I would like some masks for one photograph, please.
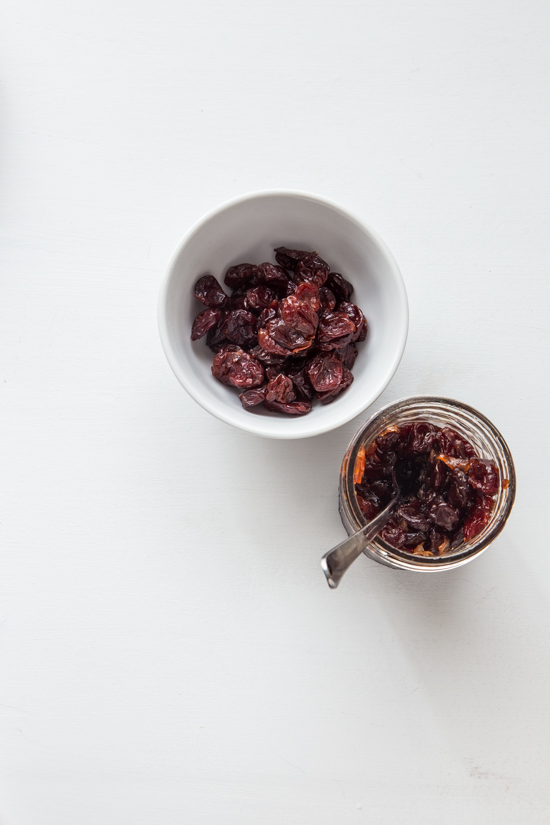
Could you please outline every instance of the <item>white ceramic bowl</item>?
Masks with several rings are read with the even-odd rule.
[[[361,220],[340,206],[320,197],[300,192],[276,190],[248,194],[224,204],[202,218],[186,235],[175,252],[160,290],[158,316],[161,341],[170,366],[183,387],[205,409],[222,420],[240,429],[266,437],[289,439],[314,436],[339,427],[359,414],[381,394],[396,371],[404,350],[408,329],[408,305],[405,287],[397,263],[381,238]],[[359,354],[353,369],[354,383],[330,405],[315,405],[309,414],[299,417],[276,415],[258,407],[251,412],[242,408],[237,391],[221,384],[211,374],[213,355],[203,339],[191,343],[190,335],[193,319],[204,307],[194,298],[193,289],[196,280],[205,273],[213,274],[221,283],[228,267],[243,262],[275,262],[273,248],[281,245],[316,251],[329,265],[352,283],[355,289],[352,299],[365,313],[369,326],[369,333],[365,342],[359,345]]]

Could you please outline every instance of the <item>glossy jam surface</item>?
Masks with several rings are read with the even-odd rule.
[[[342,275],[333,272],[317,253],[280,247],[274,250],[277,264],[266,262],[258,265],[244,263],[228,268],[223,283],[233,291],[229,296],[212,275],[204,275],[195,284],[195,296],[206,308],[195,318],[191,333],[192,341],[206,336],[206,344],[215,353],[212,375],[222,383],[239,389],[241,403],[246,410],[261,404],[271,412],[300,415],[310,412],[315,399],[324,405],[330,403],[353,382],[352,368],[358,353],[356,344],[365,340],[368,330],[366,318],[360,308],[350,301],[354,288]]]
[[[474,447],[462,436],[448,427],[440,428],[423,420],[387,429],[375,441],[359,449],[354,469],[355,490],[358,504],[366,520],[374,518],[390,501],[399,487],[402,497],[398,508],[380,535],[387,542],[394,547],[417,555],[440,556],[479,534],[489,521],[501,482],[497,465],[476,455]]]

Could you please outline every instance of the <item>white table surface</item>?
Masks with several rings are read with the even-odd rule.
[[[20,0],[4,6],[0,20],[1,425],[0,724],[0,822],[4,825],[463,825],[546,825],[550,820],[550,551],[548,537],[549,188],[547,3],[496,2],[385,2],[98,0],[93,3]],[[480,408],[504,432],[519,472],[516,505],[504,534],[483,557],[455,572],[432,576],[395,572],[362,558],[336,593],[327,589],[318,557],[344,535],[336,507],[336,478],[346,444],[364,416],[327,435],[299,442],[273,442],[248,436],[213,419],[190,399],[171,374],[161,350],[155,319],[158,284],[175,245],[192,222],[222,201],[252,189],[298,188],[326,195],[363,215],[388,243],[402,268],[410,299],[411,330],[402,366],[376,406],[416,392],[449,395]]]

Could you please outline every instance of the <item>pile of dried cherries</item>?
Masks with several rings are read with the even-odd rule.
[[[266,262],[257,265],[245,263],[230,267],[225,274],[224,283],[233,291],[229,297],[213,275],[204,275],[195,284],[195,297],[207,307],[193,322],[191,338],[196,340],[206,335],[206,344],[216,353],[211,372],[220,383],[238,388],[243,408],[248,409],[261,404],[270,412],[300,415],[310,412],[314,398],[322,404],[330,403],[353,382],[352,370],[357,354],[356,344],[365,340],[367,333],[367,322],[361,309],[350,301],[354,287],[340,274],[331,271],[328,265],[317,253],[278,247],[275,251],[277,265]]]
[[[489,521],[500,486],[499,471],[494,462],[478,457],[473,446],[463,437],[449,427],[439,428],[428,422],[416,422],[390,428],[377,437],[374,442],[360,449],[354,469],[355,490],[359,507],[368,522],[388,504],[395,494],[396,476],[405,479],[407,489],[397,510],[380,534],[383,539],[394,547],[421,556],[440,556],[479,534]]]

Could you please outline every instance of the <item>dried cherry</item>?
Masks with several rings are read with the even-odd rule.
[[[309,339],[313,339],[317,330],[319,322],[318,315],[313,309],[308,301],[301,300],[297,292],[293,295],[289,296],[282,301],[280,305],[280,310],[281,316],[287,326],[301,333]]]
[[[321,350],[329,350],[339,348],[345,346],[351,342],[356,331],[356,327],[353,321],[344,313],[337,311],[325,313],[320,320],[317,335],[318,345]]]
[[[232,289],[236,289],[250,282],[256,274],[257,268],[254,264],[244,263],[229,268],[226,273],[224,279],[224,283]]]
[[[338,395],[353,383],[353,375],[350,370],[343,366],[342,378],[338,386],[332,390],[325,392],[318,392],[317,397],[321,404],[325,405],[333,402]]]
[[[274,291],[265,285],[259,285],[248,290],[245,295],[246,309],[260,311],[269,307],[276,298]]]
[[[233,343],[243,348],[247,348],[256,343],[256,317],[249,311],[242,309],[231,311],[227,320],[225,333],[228,340]]]
[[[197,340],[204,336],[208,331],[218,323],[222,315],[221,310],[206,309],[197,316],[193,322],[191,336],[191,340]]]
[[[204,275],[196,282],[195,295],[207,308],[196,317],[191,330],[192,341],[205,336],[207,345],[216,354],[211,372],[220,382],[242,390],[239,397],[244,408],[250,409],[261,404],[269,411],[293,415],[307,414],[316,398],[322,405],[330,403],[353,382],[352,370],[358,353],[356,343],[365,339],[368,325],[359,307],[349,301],[354,288],[339,273],[331,273],[328,264],[315,252],[278,247],[275,251],[277,265],[269,262],[236,264],[226,271],[224,281],[233,291],[229,297],[212,275]],[[369,459],[366,472],[376,489],[362,496],[369,513],[375,506],[372,496],[376,496],[377,505],[383,506],[391,495],[391,474],[386,459]],[[483,468],[476,468],[471,476],[487,487]],[[403,541],[416,540],[418,531],[411,528]],[[449,461],[463,456],[456,445]]]
[[[194,294],[199,301],[211,309],[220,309],[227,305],[229,299],[218,282],[216,278],[208,274],[203,276],[196,282]]]
[[[287,275],[283,269],[279,266],[274,265],[268,262],[264,262],[258,266],[255,278],[258,284],[263,284],[276,289],[281,290],[285,295],[287,289],[289,280]]]
[[[294,401],[296,397],[294,390],[294,386],[291,378],[281,373],[270,379],[266,387],[266,401],[271,402],[277,402],[286,403]]]
[[[354,324],[356,329],[352,339],[353,342],[362,342],[366,337],[368,329],[366,319],[363,313],[355,304],[343,301],[342,301],[337,310],[347,315]]]
[[[293,415],[304,415],[310,412],[311,408],[311,403],[304,401],[297,401],[285,403],[274,401],[269,402],[266,400],[263,405],[270,411]]]
[[[333,292],[327,287],[324,286],[319,289],[320,299],[320,308],[322,312],[330,312],[334,310],[336,306],[336,298]]]
[[[353,286],[338,273],[333,272],[329,274],[326,285],[332,292],[338,302],[344,301],[348,303],[353,292]]]
[[[343,365],[341,361],[334,357],[330,352],[326,354],[320,354],[311,361],[307,368],[307,372],[314,390],[319,393],[327,392],[335,389],[342,383],[343,373]]]
[[[215,356],[212,368],[212,373],[221,383],[234,386],[240,389],[248,389],[260,386],[264,380],[264,369],[260,363],[247,353],[237,346],[228,346],[221,349]]]
[[[243,407],[246,409],[256,406],[264,402],[266,397],[266,386],[246,390],[239,395]]]

